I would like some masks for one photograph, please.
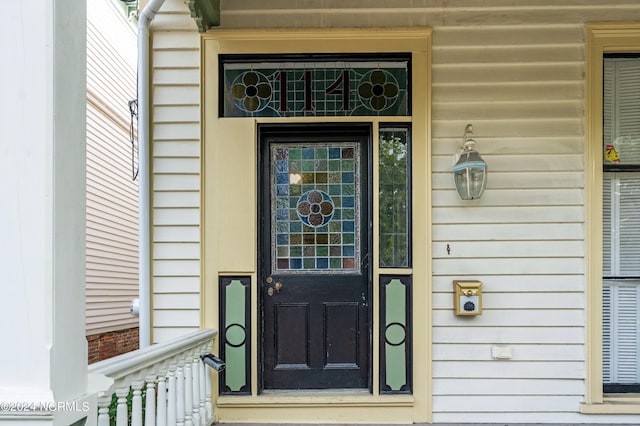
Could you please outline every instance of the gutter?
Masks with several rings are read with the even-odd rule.
[[[151,241],[150,228],[150,149],[150,97],[149,93],[150,79],[150,51],[149,28],[154,18],[162,6],[165,0],[150,0],[143,9],[138,18],[138,34],[137,38],[138,52],[138,76],[137,81],[138,95],[138,123],[139,193],[139,284],[139,348],[148,347],[151,343],[151,323],[150,319],[151,315],[150,267],[151,263],[150,250]]]

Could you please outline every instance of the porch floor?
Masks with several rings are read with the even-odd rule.
[[[605,423],[574,423],[570,424],[564,423],[415,423],[411,424],[405,423],[383,424],[373,424],[369,423],[359,424],[347,423],[349,424],[307,423],[219,423],[220,425],[229,426],[310,426],[476,426],[474,425],[483,426],[605,426],[611,424]],[[616,423],[615,426],[639,426],[635,423]]]

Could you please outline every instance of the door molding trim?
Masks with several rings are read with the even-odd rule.
[[[279,122],[283,119],[218,118],[218,54],[245,54],[409,52],[412,56],[412,117],[360,117],[356,118],[332,117],[286,119],[292,122],[326,122],[365,121],[373,123],[375,135],[380,122],[412,122],[413,181],[412,200],[414,266],[405,272],[413,274],[414,289],[413,304],[420,307],[412,311],[412,323],[421,325],[419,333],[414,332],[413,358],[413,402],[411,407],[391,407],[379,410],[374,407],[391,398],[412,399],[407,395],[377,395],[379,361],[376,354],[373,360],[374,394],[367,397],[378,402],[370,405],[354,401],[354,421],[385,422],[430,422],[432,418],[432,330],[431,309],[432,305],[431,182],[431,71],[432,31],[428,28],[377,28],[373,29],[315,29],[233,30],[215,29],[201,35],[201,135],[202,183],[201,187],[202,225],[201,298],[203,327],[218,327],[218,296],[217,281],[219,275],[249,275],[255,280],[257,271],[255,246],[256,228],[231,226],[234,220],[256,223],[255,210],[256,191],[255,182],[256,123]],[[299,411],[277,404],[267,410],[242,408],[272,397],[268,395],[259,395],[253,369],[252,396],[235,397],[238,407],[228,407],[225,402],[229,397],[219,397],[218,420],[294,421]],[[342,399],[341,394],[331,393],[322,397],[332,401],[323,410],[305,412],[306,419],[312,417],[320,422],[343,418],[330,408]],[[257,332],[252,334],[252,364],[257,366]],[[235,180],[232,188],[225,177],[242,168],[242,179]],[[253,288],[251,296],[252,310],[257,311],[257,292]],[[374,354],[379,350],[379,333],[374,329]],[[252,330],[256,330],[258,319],[252,316]],[[371,298],[378,300],[376,285]],[[374,204],[374,224],[378,213]],[[378,187],[374,172],[373,188]],[[374,275],[381,272],[374,264]],[[374,306],[374,317],[380,314]]]

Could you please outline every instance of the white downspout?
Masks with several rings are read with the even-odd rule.
[[[150,247],[151,243],[150,236],[150,175],[149,156],[150,134],[149,91],[150,79],[149,75],[150,53],[149,28],[153,19],[160,9],[165,0],[150,0],[143,9],[138,18],[138,36],[137,40],[138,46],[138,78],[137,83],[138,115],[139,199],[139,333],[139,348],[150,346],[151,311],[150,276]]]

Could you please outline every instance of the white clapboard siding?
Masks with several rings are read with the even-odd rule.
[[[185,191],[181,192],[177,191],[165,191],[163,192],[159,191],[153,193],[153,206],[157,208],[166,208],[177,205],[192,208],[198,208],[200,204],[200,193],[196,191]]]
[[[543,362],[531,361],[515,361],[509,362],[492,360],[490,361],[442,361],[434,362],[432,374],[434,378],[461,378],[458,370],[461,369],[463,373],[462,378],[468,377],[473,378],[524,378],[528,379],[537,378],[553,379],[561,377],[565,379],[583,379],[585,374],[583,361],[547,361]],[[501,402],[497,401],[494,403],[498,404]]]
[[[557,309],[582,309],[584,306],[584,298],[581,292],[577,292],[571,293],[565,292],[554,294],[552,298],[547,292],[532,292],[523,297],[521,292],[515,290],[511,292],[492,292],[490,288],[483,288],[483,294],[488,295],[483,301],[483,309],[518,310],[531,310],[532,305],[536,306],[536,310]],[[433,310],[452,310],[454,300],[452,291],[447,293],[434,293],[433,298]]]
[[[579,382],[572,380],[561,381],[550,379],[542,379],[538,378],[530,379],[524,379],[516,381],[505,379],[488,379],[480,380],[464,378],[465,379],[434,379],[433,384],[434,392],[440,395],[456,395],[463,389],[466,394],[471,395],[494,395],[498,396],[509,395],[548,395],[550,387],[565,395],[581,395],[583,391]]]
[[[172,141],[159,141],[154,143],[153,149],[155,157],[161,158],[162,157],[173,157],[177,158],[186,157],[196,157],[200,155],[200,146],[199,141],[184,141],[177,145]],[[161,109],[168,110],[171,114],[171,107],[164,107]],[[155,109],[159,111],[159,108]]]
[[[509,293],[514,292],[519,294],[540,293],[553,293],[548,296],[552,297],[560,293],[565,293],[576,292],[583,293],[585,284],[582,276],[578,274],[567,274],[559,275],[537,274],[522,275],[515,277],[508,275],[484,275],[483,278],[487,283],[484,287],[488,292],[497,293],[502,292]],[[435,293],[452,292],[452,278],[448,276],[434,276],[432,282],[433,290]]]
[[[174,174],[186,174],[193,173],[194,170],[199,170],[199,158],[156,158],[154,162],[154,173]],[[176,131],[180,130],[178,127]]]
[[[493,396],[478,396],[468,395],[465,399],[465,409],[476,412],[499,413],[511,412],[516,414],[525,411],[530,411],[535,408],[559,412],[565,410],[567,406],[579,405],[582,400],[582,395],[566,395],[560,396],[554,395],[516,396],[508,394],[505,389],[505,394],[500,399]],[[435,406],[437,404],[442,407],[442,412],[459,412],[460,408],[457,405],[458,398],[455,396],[435,396],[433,402]]]
[[[503,327],[486,327],[485,331],[473,328],[470,332],[462,322],[459,326],[448,327],[438,326],[433,329],[433,344],[456,344],[460,351],[464,354],[464,344],[474,343],[483,344],[488,348],[493,344],[500,344],[504,345],[513,344],[584,344],[584,336],[582,332],[582,327],[545,327],[525,326]],[[525,375],[532,372],[523,370],[521,374]],[[463,377],[462,372],[453,372]],[[490,339],[486,335],[490,335]]]
[[[176,87],[164,84],[166,85],[154,86],[153,89],[153,101],[155,106],[181,106],[192,107],[199,104],[200,100],[200,92],[198,86],[182,86]]]
[[[470,333],[482,332],[481,328],[490,327],[518,327],[522,326],[543,327],[565,326],[568,327],[580,327],[584,321],[582,309],[492,309],[483,309],[482,314],[470,321],[466,318],[460,318],[451,314],[451,310],[434,309],[432,313],[433,321],[440,327],[464,327],[468,329]]]
[[[199,276],[200,270],[200,263],[199,259],[192,259],[188,260],[180,259],[181,260],[171,259],[169,260],[164,259],[160,260],[153,261],[154,276]]]
[[[163,327],[154,328],[154,340],[160,342],[166,342],[174,340],[187,334],[195,330],[195,328],[191,326],[186,327],[172,326],[167,326]]]
[[[557,345],[549,344],[541,345],[521,344],[512,346],[512,355],[514,360],[526,359],[530,361],[569,361],[578,362],[584,359],[584,355],[580,345]],[[433,349],[433,359],[439,361],[459,361],[463,362],[478,361],[492,361],[490,348],[481,344],[466,344],[464,354],[451,345],[435,345]],[[462,378],[457,381],[466,379]]]
[[[562,241],[558,241],[553,244],[543,241],[476,241],[466,241],[454,244],[446,244],[443,242],[434,242],[433,247],[433,257],[445,259],[453,257],[456,258],[481,258],[502,257],[505,251],[509,251],[510,257],[527,257],[525,258],[536,257],[563,258],[570,254],[573,256],[579,255],[584,253],[584,245],[579,241],[574,241],[568,240]],[[546,232],[546,229],[541,229],[541,232]]]
[[[153,230],[153,338],[154,342],[164,342],[200,327],[200,199],[200,47],[199,35],[185,3],[179,0],[167,0],[153,22],[152,53],[152,100],[153,130],[152,168],[153,174],[152,214]]]
[[[523,240],[532,241],[545,240],[544,233],[551,233],[557,236],[558,240],[579,240],[583,236],[581,224],[529,223],[524,224],[520,223],[507,223],[503,224],[499,227],[489,227],[484,224],[479,224],[459,224],[453,229],[447,224],[435,224],[432,229],[432,237],[434,242],[442,242],[446,239],[454,241],[502,241]],[[435,256],[439,257],[440,252],[434,252]]]
[[[156,309],[154,312],[154,324],[159,327],[172,327],[176,326],[187,327],[192,326],[193,323],[198,324],[200,320],[199,315],[199,309],[179,309],[172,307],[169,309]]]
[[[168,276],[164,277],[158,276],[154,278],[154,294],[170,294],[193,293],[198,293],[200,289],[200,277],[196,276]]]
[[[87,177],[86,268],[86,330],[89,335],[137,327],[138,319],[130,315],[129,303],[138,296],[138,206],[137,183],[132,181],[131,168],[130,120],[128,102],[136,98],[136,45],[135,28],[127,21],[119,2],[109,0],[87,2]]]
[[[513,279],[521,275],[530,274],[580,274],[584,273],[584,263],[582,259],[578,258],[510,258],[506,256],[493,258],[455,259],[434,259],[433,264],[433,275],[448,275],[454,278],[457,276],[462,278],[473,275],[481,275],[483,276],[492,274],[509,275],[513,276]],[[487,281],[487,285],[492,284]]]
[[[200,175],[194,172],[193,174],[173,175],[154,174],[153,187],[153,191],[199,191],[200,187]]]
[[[433,376],[442,386],[434,388],[434,421],[457,418],[459,422],[483,412],[578,412],[584,390],[580,387],[585,375],[584,352],[584,297],[580,283],[584,273],[583,152],[583,30],[581,24],[555,25],[556,16],[548,24],[532,25],[520,29],[510,26],[439,27],[434,30],[433,77],[433,223],[433,274],[441,285],[434,284],[434,347]],[[451,179],[452,154],[461,143],[464,126],[472,123],[478,150],[489,165],[488,188],[480,201],[460,202]],[[480,279],[483,283],[483,315],[470,320],[452,315],[452,284],[455,279]],[[521,380],[548,379],[546,394],[514,394],[508,390]],[[472,377],[476,389],[488,388],[492,380],[502,379],[502,397],[467,391],[461,380]],[[512,360],[492,360],[491,345],[505,345],[512,349]],[[538,277],[546,283],[537,288]],[[482,226],[479,237],[473,232]],[[495,277],[502,279],[494,288]],[[555,386],[554,381],[561,382],[566,386]],[[527,284],[517,284],[526,277]]]
[[[172,226],[156,226],[153,231],[154,237],[154,241],[159,243],[162,242],[200,242],[200,230],[198,226],[180,226],[174,225]]]
[[[154,246],[154,257],[156,260],[163,259],[189,259],[198,258],[200,251],[200,245],[196,243],[190,243],[181,242],[177,243],[156,243]]]
[[[159,123],[182,122],[192,122],[195,120],[199,120],[199,108],[194,106],[184,106],[179,109],[164,105],[155,107],[153,113],[154,121]],[[189,83],[193,84],[198,82],[198,79],[189,80],[184,82],[181,78],[177,78],[176,82],[185,84]],[[171,72],[171,76],[166,77],[169,82],[171,78],[176,78],[175,73],[176,70],[160,70],[162,71]],[[197,76],[198,70],[189,70],[195,72]],[[184,156],[184,153],[180,152],[180,156]],[[158,144],[160,145],[163,143],[158,140]],[[198,151],[199,153],[199,145],[196,144]],[[155,155],[159,155],[157,151]]]
[[[182,293],[180,294],[165,294],[155,293],[153,300],[153,304],[156,309],[198,309],[200,304],[199,295],[195,294]]]
[[[455,225],[473,223],[483,223],[490,227],[492,224],[527,223],[580,223],[584,221],[584,212],[582,206],[558,206],[551,208],[543,206],[533,206],[521,205],[517,206],[483,207],[483,200],[478,200],[467,204],[448,207],[433,207],[433,219],[435,224],[443,224],[447,223]],[[434,191],[434,198],[439,194]],[[439,203],[434,199],[434,204]]]
[[[174,225],[198,225],[200,212],[198,208],[170,207],[172,208],[155,208],[153,214],[153,223],[158,226],[167,225],[167,226]]]

